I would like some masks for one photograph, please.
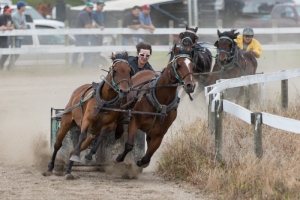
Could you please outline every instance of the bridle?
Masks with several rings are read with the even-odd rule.
[[[176,79],[178,80],[180,85],[184,85],[184,83],[183,79],[187,76],[191,74],[192,76],[193,74],[193,72],[190,72],[181,77],[179,75],[177,71],[178,66],[177,61],[180,58],[188,58],[192,63],[192,61],[189,55],[187,54],[179,54],[175,56],[174,57],[169,63],[170,64],[172,63],[173,74],[174,73]],[[172,80],[170,74],[170,70],[168,74],[169,76],[169,78],[171,82],[175,82],[175,80]]]
[[[103,78],[104,81],[112,88],[118,93],[120,93],[120,90],[118,86],[121,82],[126,81],[130,87],[131,89],[133,82],[132,84],[132,80],[128,81],[127,79],[123,79],[117,82],[115,82],[114,77],[114,66],[118,63],[123,62],[127,64],[131,69],[130,65],[128,61],[124,59],[114,59],[112,63],[110,68],[109,73],[111,77],[111,84],[105,79],[107,78]]]
[[[225,36],[223,36],[219,38],[219,42],[221,39],[229,40],[231,43],[231,47],[230,52],[228,52],[225,50],[219,50],[217,47],[217,54],[216,58],[220,59],[219,58],[219,54],[222,53],[226,53],[227,55],[226,61],[231,59],[231,58],[235,56],[233,55],[235,48],[235,44],[233,40],[229,37]]]
[[[189,46],[191,47],[195,46],[195,45],[197,42],[197,38],[194,43],[190,37],[185,37],[181,39],[180,42],[182,46],[184,40],[189,40],[190,41],[192,45]],[[187,32],[192,33],[198,38],[195,32],[188,30],[184,31]]]

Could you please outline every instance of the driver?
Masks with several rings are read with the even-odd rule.
[[[152,53],[152,48],[150,44],[142,42],[141,42],[136,45],[137,52],[137,56],[129,56],[128,63],[129,61],[130,66],[134,69],[135,73],[135,74],[141,71],[145,70],[149,70],[154,71],[152,67],[149,62],[148,62]]]
[[[260,44],[259,41],[253,38],[254,34],[253,28],[247,27],[243,29],[243,35],[238,35],[235,41],[239,49],[251,52],[256,58],[258,58],[260,57],[262,53],[262,49]]]

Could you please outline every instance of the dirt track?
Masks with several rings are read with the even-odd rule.
[[[77,179],[70,181],[65,180],[63,176],[43,177],[40,172],[45,171],[50,158],[49,144],[50,132],[50,107],[64,108],[71,94],[76,87],[86,83],[99,82],[100,74],[106,74],[94,69],[88,69],[64,70],[60,68],[49,67],[44,69],[40,67],[36,69],[24,69],[20,68],[10,72],[0,71],[0,123],[1,127],[0,132],[0,195],[1,199],[117,199],[204,199],[197,189],[183,182],[170,182],[157,177],[154,173],[161,149],[166,141],[170,140],[176,131],[180,129],[181,125],[191,122],[197,117],[207,117],[207,108],[205,104],[204,94],[202,93],[191,103],[187,97],[182,98],[178,117],[164,140],[160,149],[154,156],[149,167],[136,179],[123,179],[120,174],[86,171],[74,171],[73,173]],[[265,73],[287,69],[293,69],[297,67],[296,56],[287,57],[288,53],[280,56],[286,60],[279,60],[269,63],[267,57],[273,53],[266,53],[266,57],[261,57],[258,72],[264,71]],[[280,90],[280,82],[266,84],[266,91],[265,96],[273,99]],[[294,79],[288,83],[290,98],[299,95],[299,79]]]
[[[19,69],[11,72],[1,72],[0,77],[0,93],[1,97],[0,112],[0,122],[1,126],[0,135],[0,156],[1,160],[0,165],[0,195],[1,199],[56,199],[60,198],[65,199],[107,199],[202,199],[199,191],[187,184],[182,182],[173,182],[165,181],[154,174],[155,169],[157,165],[158,152],[152,161],[150,166],[136,179],[123,179],[121,173],[115,173],[111,168],[110,173],[82,170],[84,171],[74,171],[73,174],[77,179],[71,181],[65,180],[63,176],[58,176],[44,177],[41,172],[45,171],[50,158],[49,144],[50,130],[50,107],[64,108],[73,90],[77,87],[85,83],[89,83],[99,81],[99,76],[106,73],[95,69],[87,70],[54,70],[29,69],[24,71]]]

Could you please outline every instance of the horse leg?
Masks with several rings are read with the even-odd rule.
[[[134,141],[134,137],[138,128],[137,123],[136,125],[135,120],[132,120],[131,122],[130,120],[128,132],[128,137],[127,141],[125,145],[125,148],[122,154],[119,154],[115,159],[116,162],[123,162],[126,156],[133,148]]]
[[[74,153],[70,159],[69,160],[68,166],[66,171],[65,174],[66,179],[71,179],[74,177],[71,174],[71,170],[74,163],[74,161],[80,162],[80,158],[79,157],[82,144],[86,139],[87,137],[87,129],[88,131],[87,125],[83,125],[83,128],[81,128],[81,133],[79,139],[79,141],[76,148],[75,149]]]
[[[146,137],[147,147],[148,149],[149,145],[150,141],[151,141],[151,137],[147,135]]]
[[[59,130],[58,131],[56,141],[54,145],[54,152],[53,152],[51,160],[49,164],[48,165],[47,174],[45,175],[51,175],[53,171],[55,165],[55,161],[57,153],[61,147],[62,146],[62,142],[69,130],[75,125],[74,121],[72,121],[72,118],[70,114],[70,118],[68,115],[64,115],[66,116],[63,116],[61,122],[61,126]]]
[[[141,160],[137,161],[137,166],[145,168],[146,167],[149,165],[151,158],[156,151],[159,147],[163,138],[163,136],[159,136],[161,137],[155,137],[150,139],[148,146],[147,151],[145,155]],[[148,137],[146,138],[148,139]],[[148,142],[148,140],[146,141]]]
[[[102,130],[99,135],[97,139],[96,143],[92,148],[90,152],[86,155],[85,156],[85,157],[81,159],[81,163],[85,164],[89,164],[92,160],[93,155],[97,152],[97,150],[99,147],[101,143],[108,135],[111,131],[107,128],[103,130]]]
[[[124,130],[127,131],[128,128],[128,124],[129,123],[124,122],[124,125],[121,121],[121,123],[118,123],[115,131],[115,140],[117,140],[121,138],[123,134],[123,132]],[[127,128],[127,129],[123,129],[125,128],[126,124],[127,126],[126,128]]]

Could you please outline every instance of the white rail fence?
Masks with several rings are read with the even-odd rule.
[[[97,29],[36,29],[4,31],[0,32],[0,36],[12,36],[10,37],[19,36],[42,35],[51,35],[55,34],[68,36],[69,35],[90,35],[95,34],[114,35],[118,35],[118,46],[102,46],[96,47],[92,46],[86,47],[79,47],[69,46],[66,39],[65,47],[53,48],[55,47],[36,47],[24,48],[24,47],[16,49],[11,44],[11,48],[7,49],[0,49],[0,54],[33,54],[56,53],[63,53],[86,52],[104,52],[121,51],[125,50],[130,51],[135,51],[135,46],[122,46],[121,43],[122,38],[122,34],[139,34],[144,35],[151,34],[148,30],[143,29],[135,30],[130,29],[126,28],[107,28],[103,30]],[[159,52],[163,51],[165,52],[170,50],[170,46],[173,45],[173,39],[172,35],[177,35],[186,29],[180,28],[157,28],[152,35],[169,35],[169,45],[160,46],[156,45],[152,46],[153,51],[157,51]],[[254,30],[256,34],[287,34],[300,33],[300,28],[258,28]],[[273,45],[263,44],[262,47],[265,50],[300,50],[300,44],[275,44]],[[201,39],[201,35],[213,35],[217,36],[217,29],[209,28],[200,28],[197,32]],[[224,31],[229,29],[219,29],[220,31]],[[215,47],[212,47],[211,51],[215,51]],[[237,29],[241,32],[242,32],[242,29]]]
[[[253,112],[239,105],[223,99],[223,92],[227,89],[243,86],[247,86],[251,84],[268,82],[273,81],[281,81],[281,100],[282,108],[287,108],[288,104],[288,79],[298,77],[300,76],[300,69],[293,70],[290,70],[265,74],[261,74],[241,77],[222,81],[218,83],[205,88],[205,94],[208,106],[208,120],[211,131],[215,133],[215,149],[216,157],[219,162],[222,158],[222,125],[223,111],[224,111],[254,126],[254,145],[255,153],[258,158],[261,158],[263,154],[262,143],[262,124],[275,128],[294,133],[300,134],[300,121],[293,119],[283,117],[262,112]]]

